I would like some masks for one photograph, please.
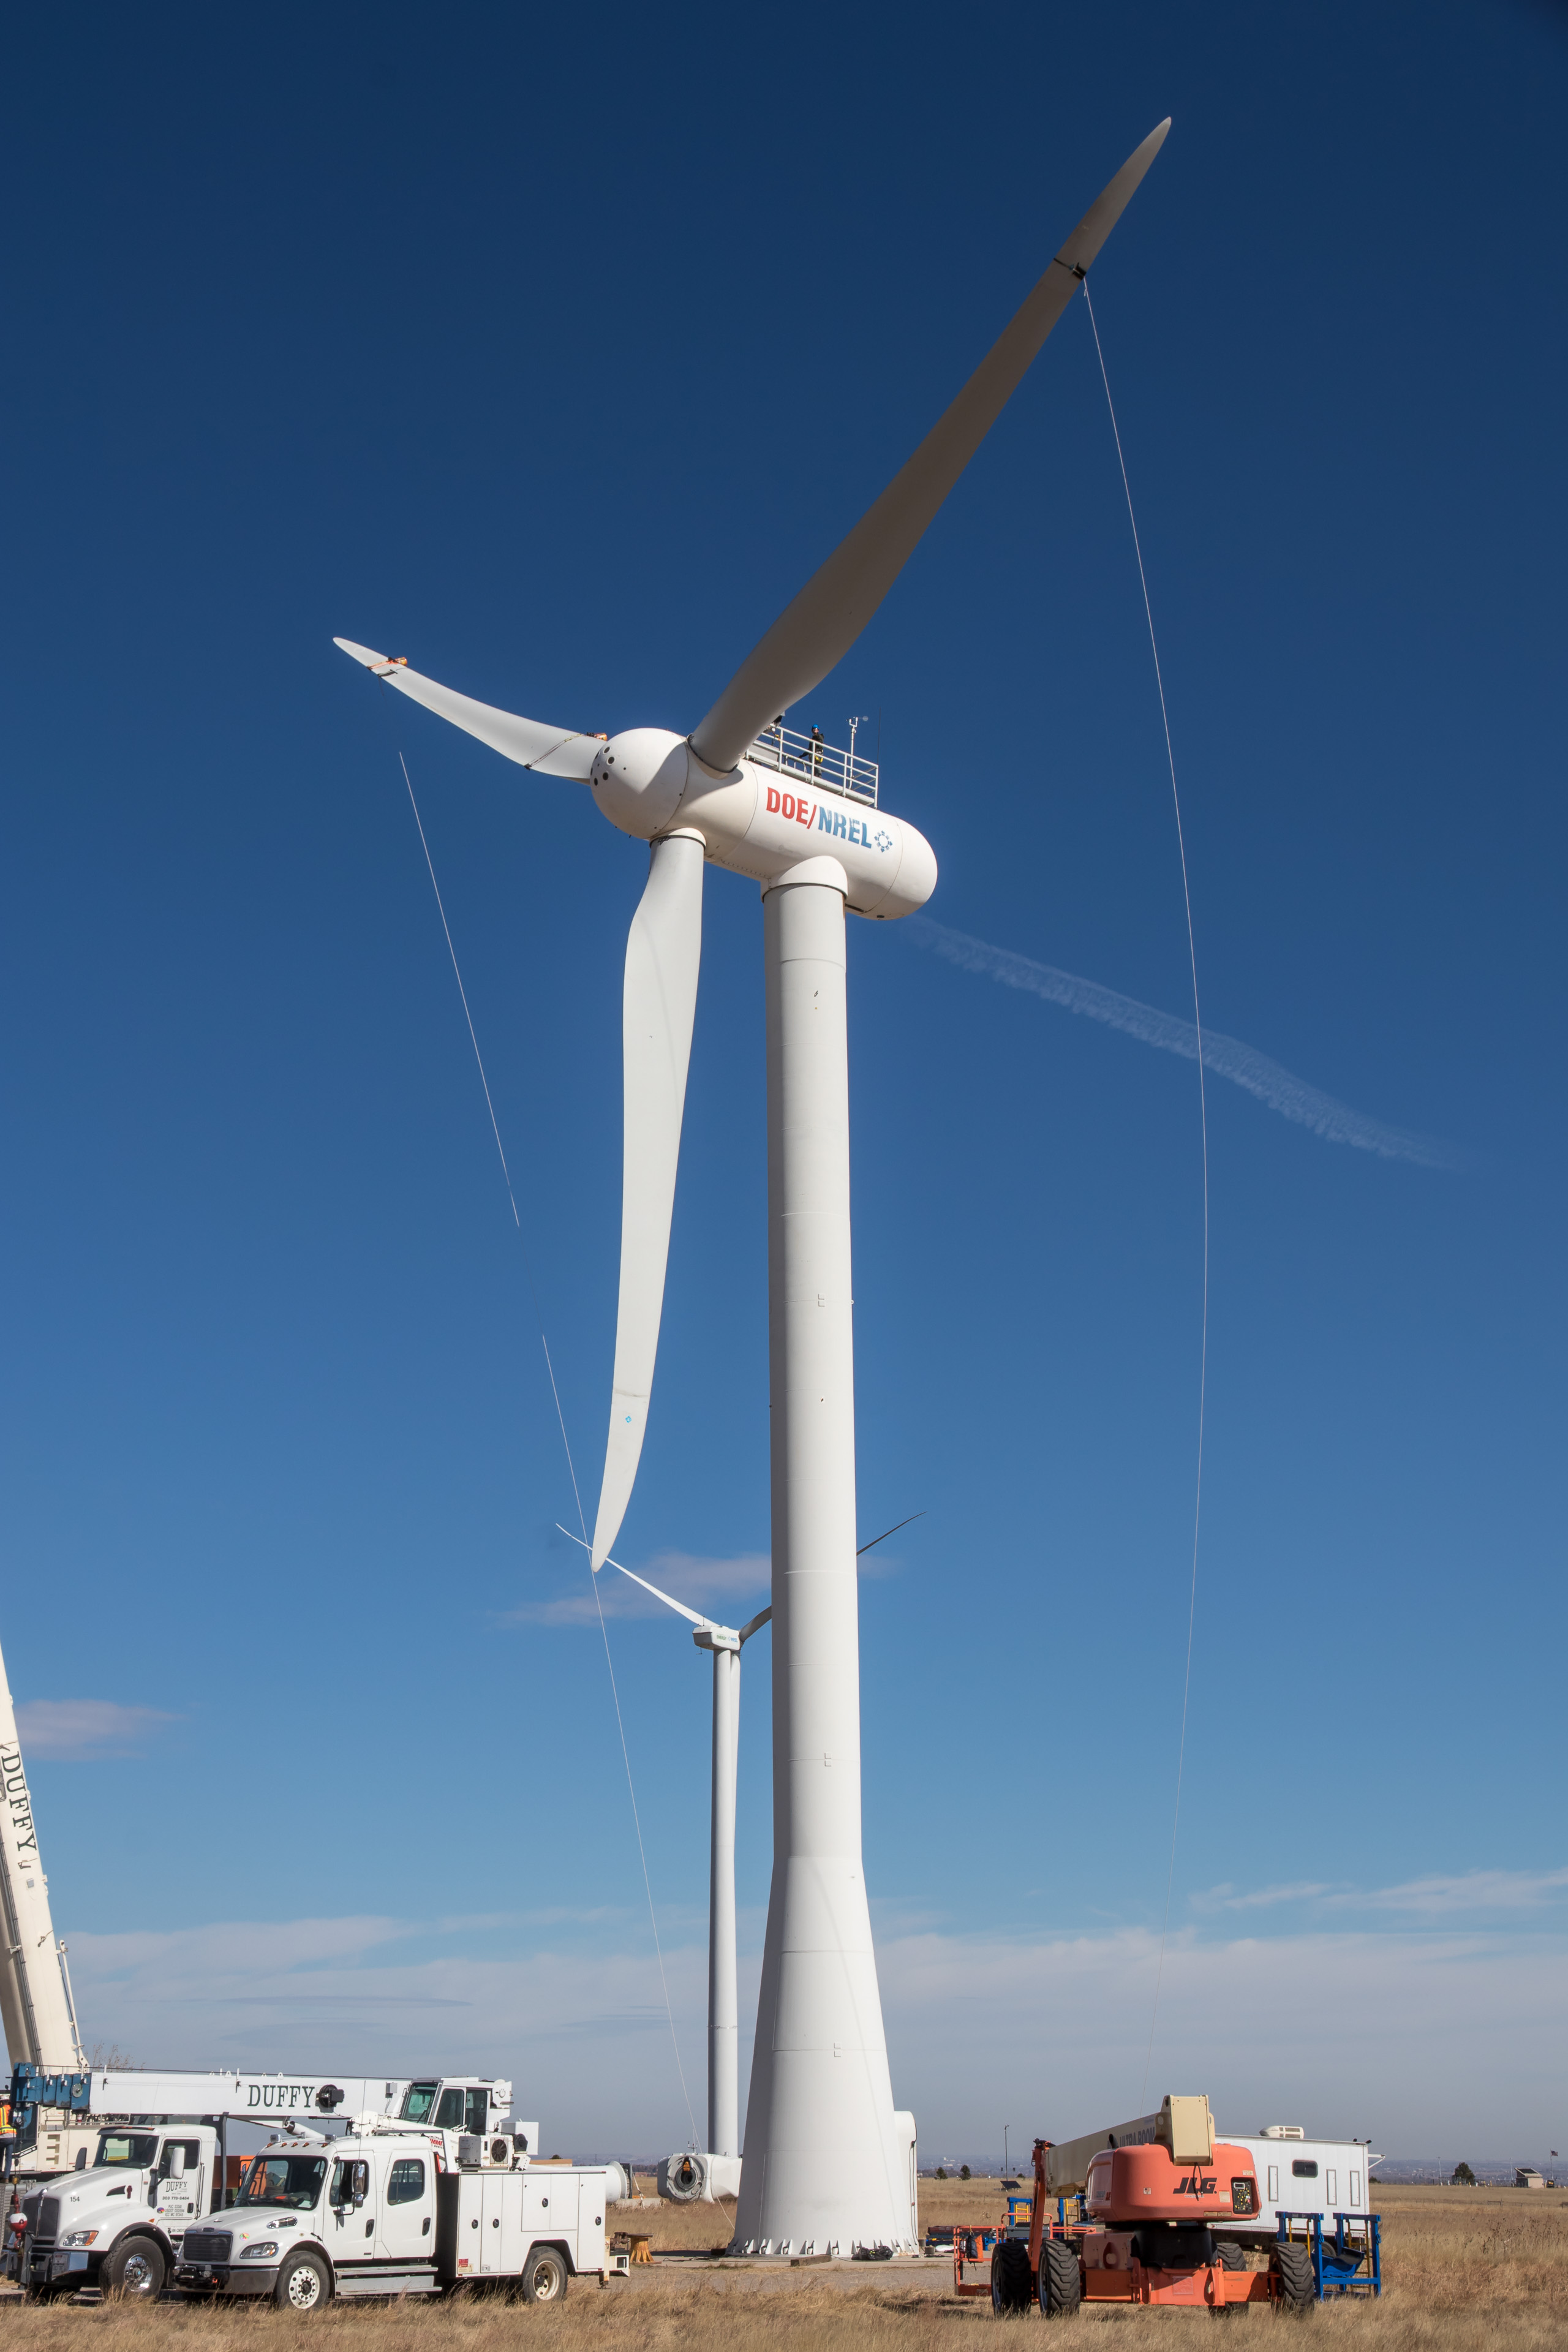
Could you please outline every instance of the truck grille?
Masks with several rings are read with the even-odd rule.
[[[46,2195],[40,2199],[33,2228],[37,2241],[46,2241],[52,2244],[58,2233],[61,2215],[61,2199]]]
[[[182,2242],[179,2259],[183,2263],[223,2263],[228,2261],[232,2246],[232,2233],[227,2231],[199,2230],[186,2230]]]

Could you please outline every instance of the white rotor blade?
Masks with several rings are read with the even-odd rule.
[[[592,1550],[592,1566],[596,1572],[616,1541],[632,1490],[644,1438],[658,1343],[700,952],[703,844],[694,837],[676,835],[653,843],[648,880],[628,936],[623,1001],[624,1103],[623,1219],[619,1297],[612,1403],[605,1463]]]
[[[524,719],[467,697],[409,668],[405,661],[391,659],[340,636],[332,642],[384,682],[520,764],[540,773],[586,782],[602,737],[573,731]]]
[[[861,634],[1055,324],[1146,173],[1170,129],[1169,117],[1142,143],[1086,214],[978,369],[900,472],[770,629],[689,739],[698,756],[712,769],[730,771],[763,728],[822,681]]]
[[[609,1565],[691,1622],[697,1628],[720,1633],[732,1631],[676,1600],[611,1557],[607,1557],[600,1565]],[[593,1549],[558,1521],[557,1529],[583,1549]]]

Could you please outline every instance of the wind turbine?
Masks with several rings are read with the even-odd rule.
[[[605,1562],[691,1623],[695,1647],[710,1652],[713,1664],[708,2046],[707,2150],[694,2159],[672,2157],[668,2166],[690,2165],[675,2189],[677,2201],[738,2194],[741,2178],[738,2084],[738,2018],[735,1889],[735,1832],[741,1654],[745,1642],[772,1620],[770,1604],[738,1629],[723,1625],[687,1606],[612,1558]],[[660,2190],[669,2193],[661,2167]]]
[[[689,737],[646,727],[606,739],[518,717],[460,694],[346,639],[335,642],[380,678],[536,773],[586,782],[613,824],[651,845],[649,877],[628,936],[623,1002],[624,1120],[622,1255],[610,1424],[591,1559],[596,1572],[616,1545],[644,1441],[657,1347],[700,957],[702,867],[710,860],[761,883],[765,956],[773,1683],[773,1864],[735,2241],[763,2253],[910,2243],[912,2152],[895,2118],[861,1857],[845,909],[882,920],[917,910],[935,889],[935,856],[915,827],[879,810],[877,769],[785,730],[778,716],[810,694],[856,642],[1070,299],[1164,142],[1168,119],[1142,143],[1079,223],[984,360],[885,491],[781,614]]]

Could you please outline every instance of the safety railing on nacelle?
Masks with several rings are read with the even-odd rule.
[[[878,804],[879,764],[828,744],[817,737],[792,730],[781,725],[763,731],[746,755],[753,764],[806,782],[814,788],[829,792],[875,808]]]

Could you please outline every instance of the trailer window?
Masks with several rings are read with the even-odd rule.
[[[1291,2168],[1293,2178],[1300,2179],[1316,2179],[1319,2175],[1319,2166],[1315,2159],[1294,2159]]]
[[[425,2166],[421,2159],[405,2158],[394,2162],[388,2179],[386,2200],[389,2206],[417,2201],[423,2197],[425,2185]]]
[[[405,2095],[400,2110],[400,2119],[416,2123],[427,2123],[439,2084],[436,2080],[413,2083]]]
[[[241,2206],[283,2206],[307,2211],[315,2206],[326,2174],[327,2158],[260,2155],[252,2159],[244,2176],[236,2202]]]
[[[159,2137],[155,2134],[105,2133],[100,2135],[96,2162],[99,2167],[139,2167],[153,2165],[157,2154]]]

